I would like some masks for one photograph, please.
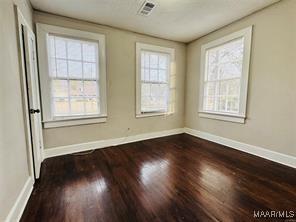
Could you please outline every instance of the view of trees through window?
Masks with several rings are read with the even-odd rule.
[[[206,62],[205,67],[204,88],[203,109],[207,111],[219,112],[232,113],[238,113],[239,111],[240,88],[241,82],[243,60],[244,44],[244,38],[240,38],[224,44],[217,47],[211,48],[206,51]]]

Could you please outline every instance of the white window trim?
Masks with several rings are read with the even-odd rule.
[[[171,104],[171,100],[173,97],[171,87],[171,78],[174,74],[175,66],[174,68],[175,60],[175,49],[171,48],[154,45],[136,42],[136,118],[149,117],[167,115],[169,115],[173,113],[173,108]],[[141,52],[142,50],[153,51],[151,52],[161,53],[165,53],[170,55],[170,60],[168,78],[169,94],[168,103],[168,111],[164,112],[152,112],[142,113],[141,110]]]
[[[102,123],[106,122],[107,118],[105,117],[100,116],[99,118],[97,117],[86,117],[74,119],[74,118],[69,119],[57,120],[50,121],[46,122],[44,122],[44,128],[53,128],[69,126],[82,125],[89,124]]]
[[[252,30],[252,26],[243,29],[223,37],[205,44],[201,48],[201,58],[200,83],[199,106],[199,116],[205,118],[215,119],[219,120],[235,122],[240,123],[245,123],[246,116],[247,98],[249,71],[251,48]],[[218,112],[212,112],[203,110],[204,86],[205,69],[206,55],[206,51],[211,48],[219,46],[236,39],[240,38],[244,36],[244,47],[243,62],[241,82],[240,96],[239,113],[235,114]]]
[[[96,33],[89,32],[73,29],[50,25],[38,23],[36,24],[37,32],[38,58],[40,74],[41,91],[42,107],[42,115],[44,128],[59,127],[74,125],[89,124],[101,122],[106,122],[107,118],[106,83],[106,58],[105,35]],[[99,75],[100,103],[100,115],[79,116],[59,117],[53,118],[51,111],[51,105],[50,98],[51,100],[50,85],[47,83],[50,81],[49,72],[48,44],[47,38],[49,34],[55,34],[67,37],[77,38],[87,40],[97,41],[99,44]]]

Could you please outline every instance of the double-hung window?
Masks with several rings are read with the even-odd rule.
[[[199,111],[199,115],[203,117],[244,123],[246,116],[247,91],[248,83],[249,63],[250,59],[251,43],[252,27],[248,27],[248,28],[238,31],[222,38],[203,45],[201,51],[201,77],[200,90]]]
[[[106,121],[106,82],[105,59],[105,40],[103,35],[41,24],[38,24],[38,39],[39,59],[41,79],[41,90],[42,98],[43,120],[45,127],[54,127],[68,125],[85,124]]]
[[[136,116],[138,117],[160,115],[166,114],[172,112],[172,108],[170,102],[171,94],[170,85],[170,81],[172,73],[172,64],[174,61],[174,49],[151,45],[147,44],[138,43],[136,44],[137,74],[137,87]]]

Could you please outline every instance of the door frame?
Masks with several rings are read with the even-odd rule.
[[[22,94],[22,98],[23,116],[25,128],[25,134],[26,138],[27,150],[28,165],[30,172],[30,176],[35,179],[34,161],[33,156],[33,150],[32,135],[30,123],[29,102],[29,96],[27,88],[26,66],[25,57],[25,52],[24,47],[25,49],[23,34],[23,27],[34,33],[32,29],[30,28],[29,24],[24,17],[21,12],[16,5],[14,6],[16,18],[17,34],[18,38],[17,39],[17,43],[19,52],[18,55],[19,59],[20,81],[21,88]],[[42,147],[41,154],[42,162],[44,159],[44,154],[43,156],[44,151]]]

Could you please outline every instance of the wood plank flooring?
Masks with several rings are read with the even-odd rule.
[[[36,184],[22,217],[21,221],[52,221],[56,222],[63,221],[102,221],[106,222],[129,221],[152,222],[166,221],[170,222],[179,221],[272,221],[267,219],[254,219],[254,212],[259,210],[292,211],[296,212],[296,170],[273,162],[207,141],[184,134],[149,140],[96,150],[92,153],[84,156],[68,155],[47,159],[43,162],[40,181]],[[296,221],[296,215],[293,216],[289,221]],[[285,221],[276,219],[275,221]]]

